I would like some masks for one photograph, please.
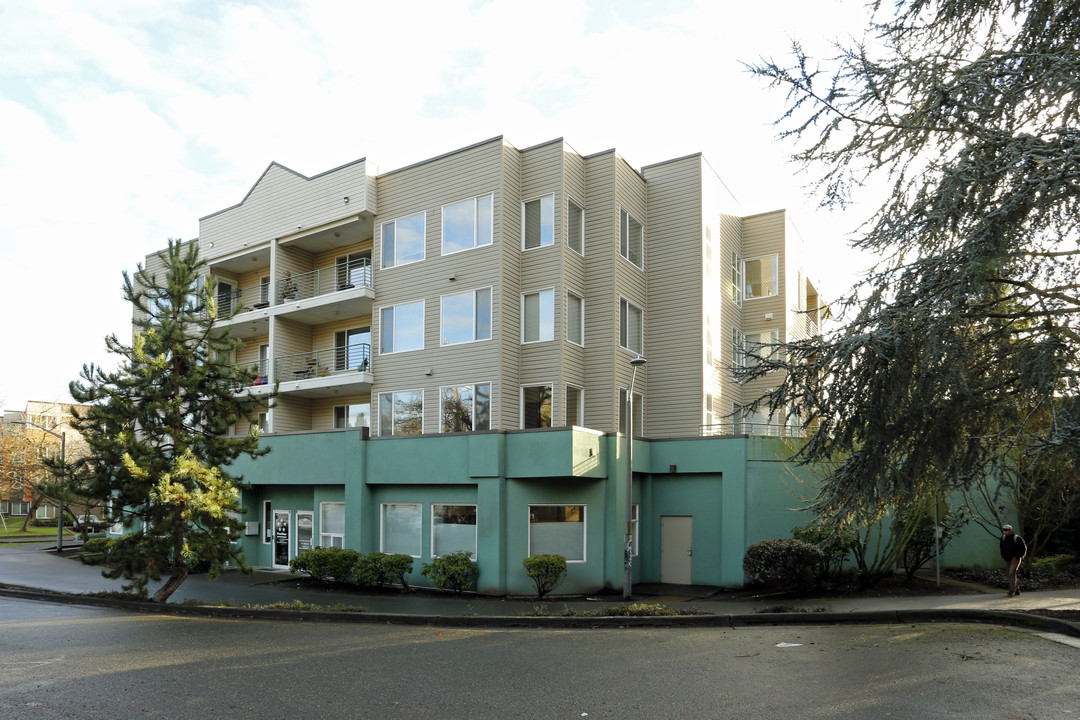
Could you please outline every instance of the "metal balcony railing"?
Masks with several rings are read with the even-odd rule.
[[[252,384],[254,386],[266,385],[269,381],[268,370],[268,361],[254,361],[245,363],[238,363],[236,366],[243,370],[250,370],[255,372],[256,376]]]
[[[372,278],[370,260],[364,258],[334,265],[295,275],[287,271],[277,283],[276,296],[279,302],[301,300],[355,287],[372,287]]]
[[[370,345],[365,344],[334,348],[276,357],[274,367],[277,381],[299,380],[353,372],[367,372],[370,368]]]
[[[226,291],[219,290],[217,294],[218,318],[227,318],[256,309],[267,308],[270,304],[270,288],[269,283],[262,283],[249,287]]]
[[[797,426],[790,426],[778,423],[767,423],[742,421],[700,425],[699,435],[706,436],[742,435],[767,437],[805,438],[807,434],[805,429]]]

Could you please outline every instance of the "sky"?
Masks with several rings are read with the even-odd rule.
[[[291,0],[260,2],[193,0],[0,0],[0,281],[4,300],[0,308],[0,409],[21,410],[28,400],[70,401],[67,389],[86,363],[115,368],[118,359],[106,351],[105,336],[130,340],[130,306],[122,300],[122,275],[173,238],[196,238],[199,218],[240,202],[272,160],[309,177],[364,156],[384,172],[499,135],[518,149],[560,137],[583,156],[613,148],[634,168],[701,151],[739,201],[741,215],[785,208],[808,246],[808,274],[827,300],[842,293],[870,262],[847,249],[846,240],[864,217],[858,205],[842,214],[820,210],[806,187],[811,178],[787,162],[794,146],[778,140],[772,124],[784,111],[785,90],[770,89],[741,65],[765,57],[787,58],[793,38],[814,55],[828,55],[832,42],[863,34],[868,12],[860,0],[775,0],[763,5],[725,0],[449,0],[398,2]]]

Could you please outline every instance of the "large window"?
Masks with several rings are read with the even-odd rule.
[[[583,209],[571,200],[567,199],[567,244],[569,248],[579,254],[584,255],[584,213]]]
[[[441,300],[441,336],[443,345],[463,343],[491,338],[491,288],[477,290],[453,295],[443,296]]]
[[[737,327],[732,327],[732,366],[738,368],[745,367],[745,361],[744,340],[741,330]]]
[[[625,210],[620,210],[620,254],[639,268],[643,268],[643,225]]]
[[[476,505],[432,504],[431,555],[437,557],[454,552],[465,551],[471,553],[475,560],[477,549],[477,519]]]
[[[633,435],[641,437],[643,433],[643,414],[644,408],[643,395],[638,392],[634,392],[633,397]],[[619,418],[618,431],[626,435],[627,392],[625,388],[620,388],[619,393]]]
[[[778,268],[778,255],[774,254],[767,256],[749,259],[743,262],[743,277],[746,289],[745,296],[746,300],[775,296],[779,293]]]
[[[529,555],[557,554],[565,557],[568,562],[585,562],[586,512],[586,505],[529,505]]]
[[[639,354],[643,354],[643,315],[642,310],[625,299],[620,299],[620,337],[619,342],[620,346]]]
[[[745,367],[756,367],[764,360],[775,360],[778,356],[779,331],[775,329],[758,332],[750,333],[743,336],[744,362]]]
[[[399,435],[418,435],[423,433],[423,390],[411,390],[407,391],[379,393],[379,432],[380,436]]]
[[[493,195],[488,195],[447,205],[442,208],[442,254],[445,255],[473,248],[493,244],[493,221],[492,217]]]
[[[344,548],[345,521],[345,502],[321,502],[320,507],[320,535],[319,546],[325,547]]]
[[[584,389],[573,385],[566,385],[565,394],[566,407],[565,412],[565,422],[567,425],[585,427],[584,416]]]
[[[370,403],[357,403],[347,405],[335,406],[334,411],[334,425],[335,429],[339,429],[363,427],[370,427]]]
[[[552,245],[554,240],[554,195],[549,195],[523,203],[523,248],[527,250]]]
[[[382,224],[382,268],[389,268],[423,260],[425,256],[425,238],[426,214],[422,212],[417,214]]]
[[[441,432],[465,432],[490,429],[490,409],[491,387],[489,383],[443,387],[440,392],[441,398],[440,412],[441,424]]]
[[[566,326],[567,340],[573,344],[584,346],[584,301],[582,297],[570,291],[567,291],[566,308]]]
[[[552,385],[535,385],[522,387],[521,404],[522,421],[520,426],[525,429],[536,428],[551,428],[551,417]]]
[[[546,341],[554,340],[554,291],[549,289],[541,291],[522,295],[522,343]]]
[[[403,554],[420,558],[422,547],[422,506],[418,503],[382,503],[382,521],[380,551],[389,554]]]
[[[424,345],[424,300],[416,302],[382,308],[381,313],[380,342],[380,353],[389,353],[423,349]]]

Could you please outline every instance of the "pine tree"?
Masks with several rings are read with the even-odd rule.
[[[129,580],[125,588],[146,597],[148,581],[169,577],[151,599],[164,603],[196,565],[205,566],[213,578],[229,560],[243,568],[242,554],[232,542],[239,537],[242,479],[227,472],[228,465],[243,453],[255,457],[269,451],[258,446],[256,404],[269,402],[271,395],[257,399],[242,389],[252,386],[256,370],[236,367],[230,356],[242,343],[218,326],[214,279],[203,282],[205,263],[199,259],[196,245],[172,241],[160,256],[164,272],[162,280],[141,265],[133,277],[124,272],[124,297],[133,304],[135,328],[131,345],[120,342],[115,335],[105,338],[108,350],[123,357],[119,368],[111,373],[92,365],[84,367],[80,379],[69,386],[73,397],[92,406],[73,421],[90,448],[87,456],[68,468],[72,485],[90,497],[111,498],[105,521],[124,525],[125,534],[110,551],[108,576]],[[230,425],[246,419],[253,429],[249,436],[230,436]]]
[[[795,410],[815,431],[798,457],[808,463],[836,460],[817,502],[818,511],[844,513],[854,508],[901,507],[926,491],[925,478],[939,478],[934,494],[971,487],[1016,462],[1016,447],[1031,455],[1080,448],[1080,412],[1077,384],[1080,338],[1080,2],[1058,0],[900,0],[882,21],[883,4],[876,3],[866,42],[838,46],[834,61],[815,62],[796,43],[791,66],[763,60],[751,70],[789,92],[789,110],[779,122],[783,136],[800,144],[795,159],[815,174],[824,205],[845,206],[867,182],[887,181],[892,192],[857,234],[853,244],[886,258],[833,307],[847,323],[829,336],[786,344],[786,356],[744,371],[745,380],[783,369],[787,379],[760,402],[772,411]]]

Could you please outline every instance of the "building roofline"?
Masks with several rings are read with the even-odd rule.
[[[520,149],[519,152],[523,153],[527,152],[556,143],[565,143],[564,137],[559,137],[536,144],[526,148]]]
[[[490,143],[497,142],[504,142],[504,135],[499,135],[494,137],[435,156],[398,168],[383,173],[376,176],[378,178],[382,178],[394,174],[418,167],[422,165],[440,160],[459,153],[465,152]]]
[[[308,177],[276,161],[271,162],[248,191],[240,202],[233,205],[211,213],[205,216],[198,218],[200,222],[243,205],[272,168],[277,167],[290,173],[303,180],[308,181],[316,179],[320,177],[357,164],[366,162],[366,156],[355,160],[351,161]]]
[[[644,170],[664,165],[682,161],[693,158],[699,158],[704,160],[704,155],[700,152],[692,153],[686,155],[654,163],[642,167],[640,171],[644,172]]]

